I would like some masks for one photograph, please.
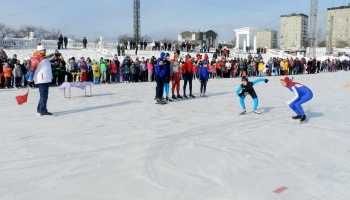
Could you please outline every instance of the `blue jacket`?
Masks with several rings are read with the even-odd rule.
[[[205,66],[201,65],[199,67],[199,79],[201,80],[205,80],[206,82],[209,78],[209,72],[208,67],[203,67]]]
[[[164,79],[165,77],[166,72],[165,68],[164,61],[160,59],[158,59],[155,67],[155,75],[157,79]]]
[[[165,60],[164,63],[164,68],[165,72],[164,81],[166,82],[170,82],[171,70],[171,63],[167,60]]]
[[[164,81],[167,75],[167,74],[168,73],[170,77],[170,64],[169,65],[169,73],[167,72],[167,68],[166,64],[167,62],[165,58],[165,56],[166,56],[164,52],[162,52],[159,59],[157,60],[155,68],[155,75],[156,79],[160,79]]]

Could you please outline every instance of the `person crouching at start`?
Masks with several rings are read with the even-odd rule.
[[[248,81],[250,80],[246,77],[242,77],[241,83],[242,84],[237,87],[236,92],[237,96],[239,97],[241,109],[242,109],[241,115],[247,114],[246,113],[246,107],[245,102],[246,96],[250,95],[253,100],[253,112],[257,114],[261,114],[261,113],[258,109],[259,104],[259,100],[254,88],[255,85],[262,82],[268,83],[269,80],[264,78],[260,78],[253,81]]]
[[[311,89],[304,85],[296,82],[293,82],[289,77],[285,77],[285,78],[280,80],[281,84],[285,87],[287,88],[295,94],[295,98],[292,99],[288,104],[291,109],[296,113],[296,116],[291,117],[296,120],[300,120],[302,122],[306,120],[307,118],[302,106],[302,104],[303,104],[309,101],[313,98],[313,93]]]

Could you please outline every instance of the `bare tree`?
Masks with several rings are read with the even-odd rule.
[[[4,24],[0,24],[0,38],[2,39],[9,35],[14,33],[15,31],[15,30],[9,27]]]
[[[30,32],[35,32],[36,28],[37,27],[31,26],[23,26],[17,30],[15,30],[13,36],[14,34],[14,37],[22,38],[24,37],[28,37]]]
[[[349,47],[349,43],[347,41],[339,40],[336,42],[336,47],[338,48],[342,48]]]
[[[326,47],[327,45],[327,44],[326,40],[322,40],[324,41],[320,41],[318,44],[319,47]]]
[[[2,39],[6,36],[5,31],[6,26],[5,25],[0,23],[0,39]]]
[[[141,41],[150,42],[152,41],[152,38],[150,36],[146,35],[145,35],[141,37]]]
[[[124,35],[120,35],[118,38],[118,42],[124,44],[129,42],[127,41],[132,41],[133,39],[133,37],[129,35],[125,34]]]
[[[30,25],[22,26],[22,27],[18,29],[14,29],[9,27],[4,24],[0,24],[0,38],[4,38],[7,36],[11,35],[11,36],[20,38],[28,36],[30,32],[34,32],[40,39],[57,39],[59,35],[61,32],[60,30],[52,29],[54,30],[49,30],[39,27],[32,26]]]
[[[161,42],[166,43],[173,43],[174,41],[174,40],[167,38],[162,38],[164,39],[160,40]]]

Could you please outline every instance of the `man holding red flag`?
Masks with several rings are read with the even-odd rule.
[[[39,89],[40,95],[40,97],[39,102],[37,107],[37,111],[40,116],[51,115],[53,114],[47,111],[47,104],[49,92],[49,86],[52,81],[53,78],[51,65],[50,61],[46,58],[46,49],[40,44],[39,43],[36,53],[35,51],[31,60],[31,67],[34,72],[34,82]]]

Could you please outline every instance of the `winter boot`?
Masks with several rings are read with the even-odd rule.
[[[246,110],[244,110],[239,114],[241,115],[245,115],[247,113]]]
[[[257,110],[256,110],[252,112],[254,112],[254,113],[259,115],[263,113],[262,112]]]
[[[306,115],[302,115],[304,116],[301,116],[300,121],[302,122],[306,121],[307,118]]]
[[[297,120],[302,118],[302,116],[298,115],[297,116],[293,116],[292,119]]]

